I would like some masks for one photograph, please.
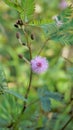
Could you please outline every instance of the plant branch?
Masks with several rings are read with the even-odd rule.
[[[31,69],[30,72],[29,84],[26,92],[25,97],[27,100],[28,96],[28,95],[30,91],[32,79],[32,69],[30,68]],[[28,35],[25,31],[26,36],[27,44],[29,50],[30,58],[30,62],[32,58],[31,45],[30,43],[29,45],[28,39]],[[21,112],[22,113],[25,111],[26,107],[26,102],[24,102],[24,105]]]
[[[47,43],[49,39],[48,37],[41,47],[38,53],[38,55],[41,53]]]
[[[61,129],[61,130],[65,130],[65,129],[68,125],[73,119],[73,114],[68,121],[66,123]]]
[[[31,87],[32,75],[32,69],[30,73],[30,78],[29,83],[25,97],[27,100],[29,92]],[[26,107],[26,102],[24,102],[24,105],[21,112],[22,113],[25,111]]]
[[[66,57],[62,57],[71,64],[73,64],[73,62],[66,58]]]

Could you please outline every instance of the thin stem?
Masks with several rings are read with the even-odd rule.
[[[41,101],[40,100],[39,98],[35,100],[31,102],[31,103],[26,106],[29,107],[37,102]]]
[[[22,44],[22,42],[20,38],[18,40],[20,44],[21,46]]]
[[[73,116],[70,117],[70,118],[66,123],[61,129],[61,130],[65,130],[65,129],[68,125],[73,119]]]
[[[73,64],[73,62],[68,59],[64,57],[63,58],[71,64]]]
[[[23,56],[23,60],[30,65],[30,62],[24,57]]]
[[[29,83],[25,97],[27,100],[28,96],[28,95],[30,91],[32,79],[32,69],[30,73],[30,78]],[[26,102],[24,102],[24,105],[21,112],[22,114],[26,109]]]
[[[46,39],[46,40],[41,47],[38,53],[38,55],[41,53],[47,43],[49,39],[50,38]]]
[[[29,83],[25,96],[26,100],[27,99],[30,91],[32,79],[32,69],[30,67],[31,71],[30,69],[30,76]],[[27,44],[29,50],[30,58],[30,62],[32,58],[32,54],[30,45],[28,41],[28,35],[29,34],[25,33],[26,34]],[[21,112],[22,114],[26,109],[26,102],[24,102],[24,105]]]

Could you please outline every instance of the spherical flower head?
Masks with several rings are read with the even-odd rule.
[[[59,7],[61,10],[65,10],[63,9],[67,8],[68,4],[67,4],[66,0],[61,0],[60,5],[59,3]]]
[[[48,62],[45,57],[37,56],[35,58],[31,60],[31,65],[32,71],[38,74],[43,73],[48,69]]]

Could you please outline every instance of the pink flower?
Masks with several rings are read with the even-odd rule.
[[[38,74],[45,72],[48,68],[48,62],[45,57],[37,56],[35,58],[31,60],[31,65],[32,71]]]
[[[65,10],[63,9],[67,8],[68,4],[67,4],[66,0],[61,0],[60,5],[59,3],[59,7],[61,10]]]

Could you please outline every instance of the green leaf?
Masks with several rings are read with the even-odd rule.
[[[58,93],[54,92],[51,92],[47,89],[49,88],[42,87],[44,88],[40,88],[38,89],[38,93],[41,103],[41,105],[44,111],[50,111],[51,109],[51,99],[58,100],[56,101],[61,101],[62,100],[62,96]]]
[[[40,99],[41,103],[41,105],[44,111],[47,112],[51,110],[51,102],[47,96],[43,97]]]
[[[21,19],[24,20],[24,19],[27,20],[30,18],[31,18],[32,14],[33,16],[35,6],[34,1],[35,0],[23,0],[19,1],[15,2],[17,1],[4,0],[5,3],[9,6],[13,8],[18,11]]]
[[[0,118],[0,128],[4,128],[6,125],[7,127],[8,121],[4,120],[6,119]]]
[[[21,5],[23,9],[25,6],[25,4],[26,0],[21,0]]]
[[[17,93],[14,91],[7,89],[6,88],[5,92],[14,96],[17,98],[18,98],[26,102],[27,102],[27,99],[26,99],[21,95]]]
[[[58,15],[58,19],[62,21],[63,24],[60,26],[57,25],[56,22],[52,22],[50,23],[48,19],[43,20],[45,19],[43,19],[40,21],[41,20],[37,21],[39,20],[33,21],[35,26],[38,25],[41,29],[42,27],[42,31],[43,30],[46,37],[47,38],[48,36],[49,39],[61,44],[66,45],[64,44],[73,45],[73,17],[72,19],[73,11],[73,7],[69,6],[66,10],[64,10]]]
[[[7,85],[6,78],[2,65],[0,63],[0,94],[5,92],[5,89],[7,89]]]
[[[5,3],[9,6],[13,8],[19,12],[22,12],[23,11],[22,8],[18,2],[13,2],[9,0],[4,0]]]
[[[70,5],[69,7],[62,11],[61,12],[59,16],[61,16],[59,17],[63,19],[62,20],[66,22],[67,21],[71,19],[72,17],[73,11],[73,7]]]
[[[33,16],[34,10],[34,5],[35,7],[34,0],[21,0],[21,6],[23,10],[20,14],[21,18],[25,18],[25,20],[28,20],[31,16],[32,14]]]
[[[44,93],[46,92],[45,89],[41,88],[39,90],[38,88],[38,93],[40,100],[42,109],[46,112],[50,111],[51,109],[51,102],[49,96],[48,96]]]
[[[48,92],[48,94],[47,94],[49,98],[51,98],[55,100],[60,101],[62,100],[62,96],[58,93],[54,92]]]
[[[47,87],[42,87],[44,88],[39,88],[38,90],[38,94],[40,98],[42,97],[46,98],[44,97],[48,97],[50,100],[50,98],[60,101],[62,100],[62,96],[58,93],[54,92],[50,92]]]

